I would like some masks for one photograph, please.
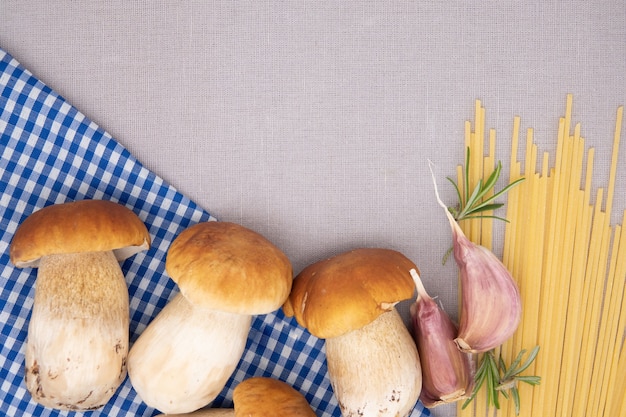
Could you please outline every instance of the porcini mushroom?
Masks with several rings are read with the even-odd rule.
[[[279,309],[289,294],[293,278],[291,263],[283,252],[260,234],[234,223],[209,221],[197,224],[181,232],[169,248],[166,261],[166,270],[180,290],[149,325],[131,348],[128,360],[128,370],[131,383],[144,402],[162,412],[176,414],[194,411],[210,403],[221,391],[238,363],[245,347],[253,315],[266,314]]]
[[[401,417],[407,416],[415,406],[421,390],[421,368],[417,348],[407,328],[395,307],[398,302],[412,298],[415,290],[410,270],[418,267],[401,253],[392,250],[367,248],[350,251],[308,266],[298,274],[294,280],[291,294],[282,308],[287,316],[295,316],[297,322],[315,336],[325,339],[327,364],[331,385],[344,416],[383,416]]]
[[[25,371],[26,387],[35,401],[45,406],[59,409],[86,410],[99,408],[109,400],[126,376],[126,361],[129,343],[129,303],[128,290],[119,262],[150,246],[150,237],[145,225],[131,210],[119,204],[101,200],[85,200],[48,206],[30,215],[18,227],[10,245],[10,258],[15,267],[38,267],[34,302],[28,330],[25,355]]]
[[[303,395],[287,383],[268,377],[251,377],[238,384],[233,391],[233,408],[229,409],[208,408],[188,413],[175,415],[179,417],[316,417],[316,415]],[[173,415],[162,414],[156,417],[168,417]]]

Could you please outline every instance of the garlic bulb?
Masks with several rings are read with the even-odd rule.
[[[469,354],[459,350],[454,341],[457,334],[457,328],[448,316],[427,293],[416,270],[411,270],[411,274],[416,284],[417,292],[417,298],[410,308],[413,330],[413,335],[416,342],[422,365],[422,390],[419,398],[425,406],[430,408],[441,404],[454,402],[468,397],[471,392],[473,383],[473,373]]]

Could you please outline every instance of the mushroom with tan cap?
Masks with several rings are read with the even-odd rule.
[[[234,408],[228,409],[208,408],[189,413],[175,415],[179,417],[316,417],[316,415],[303,395],[287,383],[268,377],[251,377],[238,384],[233,391],[233,402]],[[157,417],[167,417],[172,415],[162,414]]]
[[[59,409],[86,410],[99,408],[109,400],[126,376],[126,361],[129,345],[129,298],[125,279],[119,262],[150,246],[150,237],[145,225],[131,210],[119,204],[102,200],[85,200],[48,206],[30,215],[18,227],[10,245],[10,258],[14,266],[38,268],[33,308],[28,330],[25,355],[25,372],[26,386],[35,401],[45,406]]]
[[[409,271],[418,267],[401,253],[392,250],[367,248],[353,250],[313,264],[302,270],[294,280],[291,295],[282,308],[287,316],[295,316],[297,322],[315,336],[325,339],[327,365],[332,388],[344,416],[404,417],[410,414],[418,399],[421,389],[421,367],[416,346],[407,328],[395,307],[398,302],[412,298],[416,287]]]
[[[291,263],[283,252],[260,234],[234,223],[209,221],[194,225],[180,233],[169,248],[166,261],[166,270],[180,290],[148,326],[131,348],[128,360],[128,371],[132,385],[145,403],[165,413],[177,414],[194,411],[209,404],[220,393],[239,361],[245,347],[253,315],[266,314],[279,309],[289,294],[293,279]]]

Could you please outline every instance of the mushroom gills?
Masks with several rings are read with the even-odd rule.
[[[131,383],[144,402],[164,413],[179,414],[197,410],[213,401],[222,390],[238,363],[244,350],[251,324],[252,316],[229,313],[211,309],[194,306],[179,292],[161,311],[140,336],[131,349],[128,360],[128,370]]]
[[[107,403],[126,376],[126,364],[129,342],[129,304],[126,283],[118,261],[111,251],[50,255],[42,258],[39,268],[32,314],[29,325],[25,356],[25,371],[26,385],[34,400],[47,407],[70,410],[85,410],[96,409]]]
[[[339,336],[326,339],[326,352],[329,375],[333,389],[344,417],[404,417],[409,415],[417,402],[421,389],[421,367],[416,346],[396,308],[382,314],[372,322],[364,327]]]

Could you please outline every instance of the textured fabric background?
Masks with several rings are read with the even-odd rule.
[[[457,313],[456,271],[451,263],[441,267],[440,258],[451,242],[447,223],[435,201],[426,160],[435,162],[443,199],[452,204],[454,193],[444,180],[463,159],[463,128],[465,120],[473,120],[475,98],[486,107],[486,126],[498,130],[497,158],[508,162],[513,116],[520,115],[522,130],[532,126],[541,151],[555,152],[557,119],[564,114],[566,93],[574,94],[573,120],[580,122],[588,145],[596,147],[595,184],[606,184],[616,108],[626,102],[626,3],[622,0],[602,1],[456,2],[421,1],[417,2],[261,1],[257,2],[201,1],[180,2],[160,1],[60,2],[0,2],[0,45],[119,141],[146,166],[219,219],[238,222],[259,231],[285,250],[297,271],[318,259],[359,246],[384,246],[402,251],[419,265],[427,288],[453,316]],[[626,177],[620,170],[616,184],[615,223],[626,206]],[[435,416],[454,416],[451,407],[434,410]],[[620,166],[626,166],[626,152],[621,151]]]
[[[20,64],[10,55],[0,48],[0,220],[0,381],[0,416],[66,416],[86,414],[61,411],[37,405],[25,388],[24,359],[36,291],[38,270],[34,268],[17,268],[9,260],[9,249],[17,229],[27,216],[49,205],[85,199],[104,199],[122,204],[135,212],[145,224],[151,236],[151,248],[124,261],[121,266],[128,286],[130,314],[130,343],[134,343],[165,305],[179,290],[166,272],[165,262],[169,247],[182,230],[196,223],[215,219],[161,178],[147,169],[113,138]],[[340,417],[341,413],[328,376],[324,340],[315,337],[279,310],[267,314],[254,316],[242,356],[225,386],[211,403],[212,407],[232,407],[233,389],[242,381],[253,376],[266,376],[284,381],[301,392],[318,415]],[[132,386],[130,378],[126,378],[106,405],[88,414],[95,416],[152,416],[159,413],[144,403]],[[412,410],[411,417],[429,416],[419,401]]]

